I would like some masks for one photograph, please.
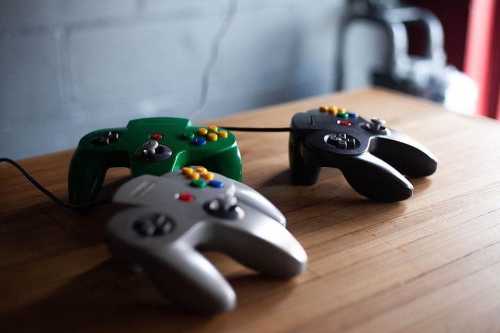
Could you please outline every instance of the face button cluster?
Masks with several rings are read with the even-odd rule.
[[[215,188],[223,188],[224,186],[223,182],[214,179],[214,173],[210,172],[205,168],[201,166],[195,167],[186,167],[182,168],[181,172],[187,180],[191,180],[190,185],[197,188],[204,188],[208,186]]]
[[[228,131],[219,129],[216,125],[211,125],[206,128],[202,127],[198,129],[194,135],[191,138],[193,144],[198,146],[206,144],[208,142],[214,142],[220,139],[226,139],[229,135]]]
[[[387,129],[385,125],[386,123],[384,120],[380,119],[372,118],[370,122],[363,124],[363,128],[371,132],[376,133],[383,134],[384,132],[385,134]]]
[[[159,144],[158,140],[150,139],[143,144],[141,153],[144,158],[148,160],[158,161],[159,160],[164,160],[170,158],[173,152],[168,146]]]
[[[161,214],[153,214],[142,217],[134,222],[133,227],[134,231],[139,235],[143,237],[150,237],[161,236],[168,233],[172,231],[174,227],[174,222],[169,218],[165,215]]]
[[[113,131],[108,131],[100,136],[96,139],[94,141],[95,144],[100,145],[108,145],[114,143],[118,141],[120,136],[119,132]]]
[[[222,181],[214,179],[214,173],[208,171],[205,167],[199,166],[190,166],[181,168],[181,173],[186,179],[190,181],[190,186],[201,189],[208,187],[219,189],[224,188],[224,184]],[[188,192],[176,193],[175,198],[178,200],[189,203],[195,201],[195,196]]]
[[[319,111],[322,113],[326,113],[332,116],[334,116],[341,119],[353,119],[357,118],[357,114],[355,113],[349,112],[344,108],[339,107],[334,105],[325,105],[319,107]]]
[[[334,146],[339,149],[347,150],[351,149],[355,149],[360,146],[360,141],[358,140],[354,137],[345,133],[334,133],[336,134],[331,134],[326,136],[325,139],[326,143],[330,144]]]

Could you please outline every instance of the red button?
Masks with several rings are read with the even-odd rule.
[[[352,122],[347,120],[337,120],[337,124],[345,127],[348,127],[352,125]]]
[[[155,133],[151,134],[150,138],[154,140],[159,141],[163,138],[163,135],[162,134],[157,132],[158,133]]]
[[[186,202],[190,202],[194,200],[194,197],[191,193],[187,192],[183,192],[178,195],[178,200],[180,200]]]

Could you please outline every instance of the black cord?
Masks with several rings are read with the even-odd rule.
[[[220,126],[221,128],[226,129],[231,131],[242,132],[291,132],[292,130],[291,128],[287,127],[236,127],[232,127]]]
[[[13,166],[22,173],[22,174],[32,185],[58,205],[68,209],[75,210],[86,209],[106,202],[95,202],[87,204],[79,205],[75,205],[65,202],[56,196],[42,185],[32,176],[19,164],[13,160],[6,158],[0,158],[0,163],[7,163]]]

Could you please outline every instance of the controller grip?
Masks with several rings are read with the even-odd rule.
[[[300,136],[292,131],[289,137],[289,161],[291,173],[291,179],[293,184],[300,185],[311,185],[315,184],[318,180],[320,170],[320,166],[312,160],[304,157],[301,150],[304,149]]]
[[[352,158],[352,162],[347,165],[342,167],[341,170],[349,184],[359,193],[373,200],[385,202],[392,202],[404,200],[410,197],[413,192],[413,186],[405,177],[390,165],[379,158],[367,152]]]
[[[205,257],[186,242],[179,241],[172,244],[158,254],[153,253],[145,262],[141,262],[141,265],[154,284],[164,296],[180,304],[189,310],[206,313],[214,313],[232,310],[236,305],[236,296],[234,291],[224,278],[216,269]]]
[[[375,143],[370,151],[372,154],[382,159],[397,169],[402,173],[409,177],[422,177],[431,175],[437,170],[437,160],[429,150],[423,146],[402,133],[395,132],[388,136],[377,137]]]
[[[215,229],[213,233],[217,237],[210,241],[202,248],[223,252],[242,264],[260,273],[270,276],[281,278],[290,278],[299,274],[305,271],[307,263],[307,255],[303,248],[295,238],[289,233],[287,229],[273,220],[263,219],[252,219],[243,221],[237,225],[227,225],[222,224],[213,226]]]
[[[77,150],[74,155],[71,161],[68,179],[68,184],[69,200],[71,204],[80,205],[92,202],[96,197],[102,186],[107,169],[105,161],[99,154],[94,154],[87,152],[82,152]]]
[[[102,187],[107,170],[111,167],[128,166],[128,156],[126,152],[114,151],[102,151],[77,149],[72,158],[68,178],[68,190],[70,203],[76,205],[88,204],[94,201]]]

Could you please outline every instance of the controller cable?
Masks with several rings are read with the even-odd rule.
[[[103,204],[108,203],[107,201],[102,201],[79,205],[75,205],[66,202],[59,198],[42,185],[25,169],[19,164],[13,160],[8,158],[0,158],[0,163],[7,163],[11,165],[17,169],[34,187],[44,194],[55,203],[60,206],[68,209],[77,211],[83,209],[89,208]]]
[[[285,127],[232,127],[220,126],[221,128],[232,131],[239,132],[291,132],[293,128]]]

